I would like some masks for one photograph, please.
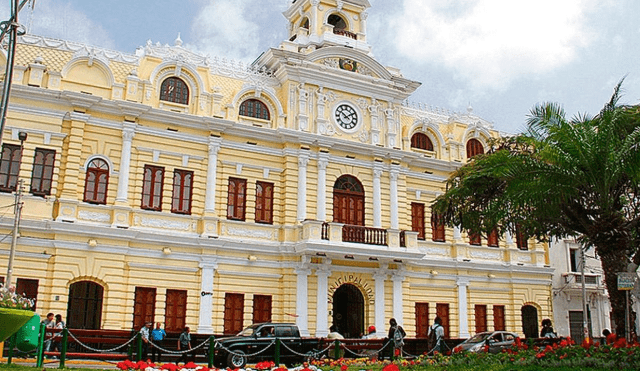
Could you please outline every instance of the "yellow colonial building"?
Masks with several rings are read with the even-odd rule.
[[[304,335],[326,336],[332,326],[348,338],[358,336],[373,324],[382,335],[390,318],[395,317],[411,336],[423,337],[437,314],[444,320],[447,336],[463,338],[482,330],[505,329],[534,337],[540,320],[552,315],[547,245],[527,239],[491,234],[487,238],[442,226],[429,210],[451,173],[486,148],[488,140],[499,135],[488,122],[469,112],[459,113],[404,103],[421,84],[374,60],[366,36],[368,0],[296,0],[285,13],[291,38],[264,53],[250,66],[196,54],[184,48],[179,38],[173,46],[148,43],[131,54],[25,34],[19,39],[7,121],[3,135],[0,171],[1,233],[10,237],[14,222],[13,207],[18,184],[23,180],[22,212],[13,273],[20,291],[37,298],[38,313],[62,313],[71,328],[131,329],[148,320],[166,323],[168,331],[188,326],[200,333],[231,333],[259,321],[296,322]],[[11,237],[0,240],[0,269],[7,269]]]

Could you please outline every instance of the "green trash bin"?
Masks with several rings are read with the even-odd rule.
[[[16,340],[16,346],[20,351],[24,352],[28,352],[34,350],[38,345],[39,334],[40,326],[40,316],[34,313],[33,317],[22,327],[18,330]]]

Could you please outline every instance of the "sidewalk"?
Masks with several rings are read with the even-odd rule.
[[[113,370],[117,369],[116,364],[119,362],[112,362],[91,360],[72,359],[74,360],[65,360],[65,368],[83,368],[98,369]],[[12,360],[12,364],[35,367],[37,361],[33,358],[26,358],[28,359],[14,357]],[[51,359],[44,359],[44,368],[53,368],[57,369],[59,366],[59,360]],[[7,358],[0,358],[0,364],[7,364]]]

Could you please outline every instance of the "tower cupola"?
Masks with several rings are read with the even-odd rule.
[[[368,15],[367,10],[371,6],[368,0],[293,0],[288,10],[283,13],[289,23],[289,41],[298,45],[300,49],[317,49],[327,46],[347,46],[369,55],[371,48],[366,40],[366,20]]]

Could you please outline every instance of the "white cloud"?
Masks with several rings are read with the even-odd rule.
[[[285,4],[280,0],[208,0],[193,21],[192,30],[192,39],[197,40],[195,44],[189,46],[205,54],[239,60],[249,63],[263,52],[265,47],[265,39],[271,35],[264,35],[265,28],[264,24],[260,25],[261,19],[265,12],[273,16],[273,9],[284,8],[289,4]],[[269,9],[264,12],[256,11],[256,9],[265,8]],[[284,16],[278,22],[285,23]],[[272,22],[275,20],[269,19],[261,22]]]
[[[591,0],[517,0],[472,0],[461,2],[443,2],[439,0],[405,0],[403,11],[390,20],[396,35],[396,49],[414,63],[443,65],[454,73],[456,79],[467,82],[473,90],[492,89],[501,91],[507,89],[520,77],[547,73],[566,65],[575,60],[580,49],[588,46],[594,36],[588,28],[586,14],[594,9],[596,2]]]
[[[74,8],[70,3],[62,1],[50,0],[52,1],[38,1],[35,6],[32,13],[30,6],[25,6],[19,14],[18,17],[19,22],[25,26],[31,34],[42,35],[50,37],[74,41],[107,48],[114,48],[115,43],[106,30],[100,25],[91,20],[88,16]],[[0,13],[3,19],[9,19],[9,9],[6,9],[6,14]]]

